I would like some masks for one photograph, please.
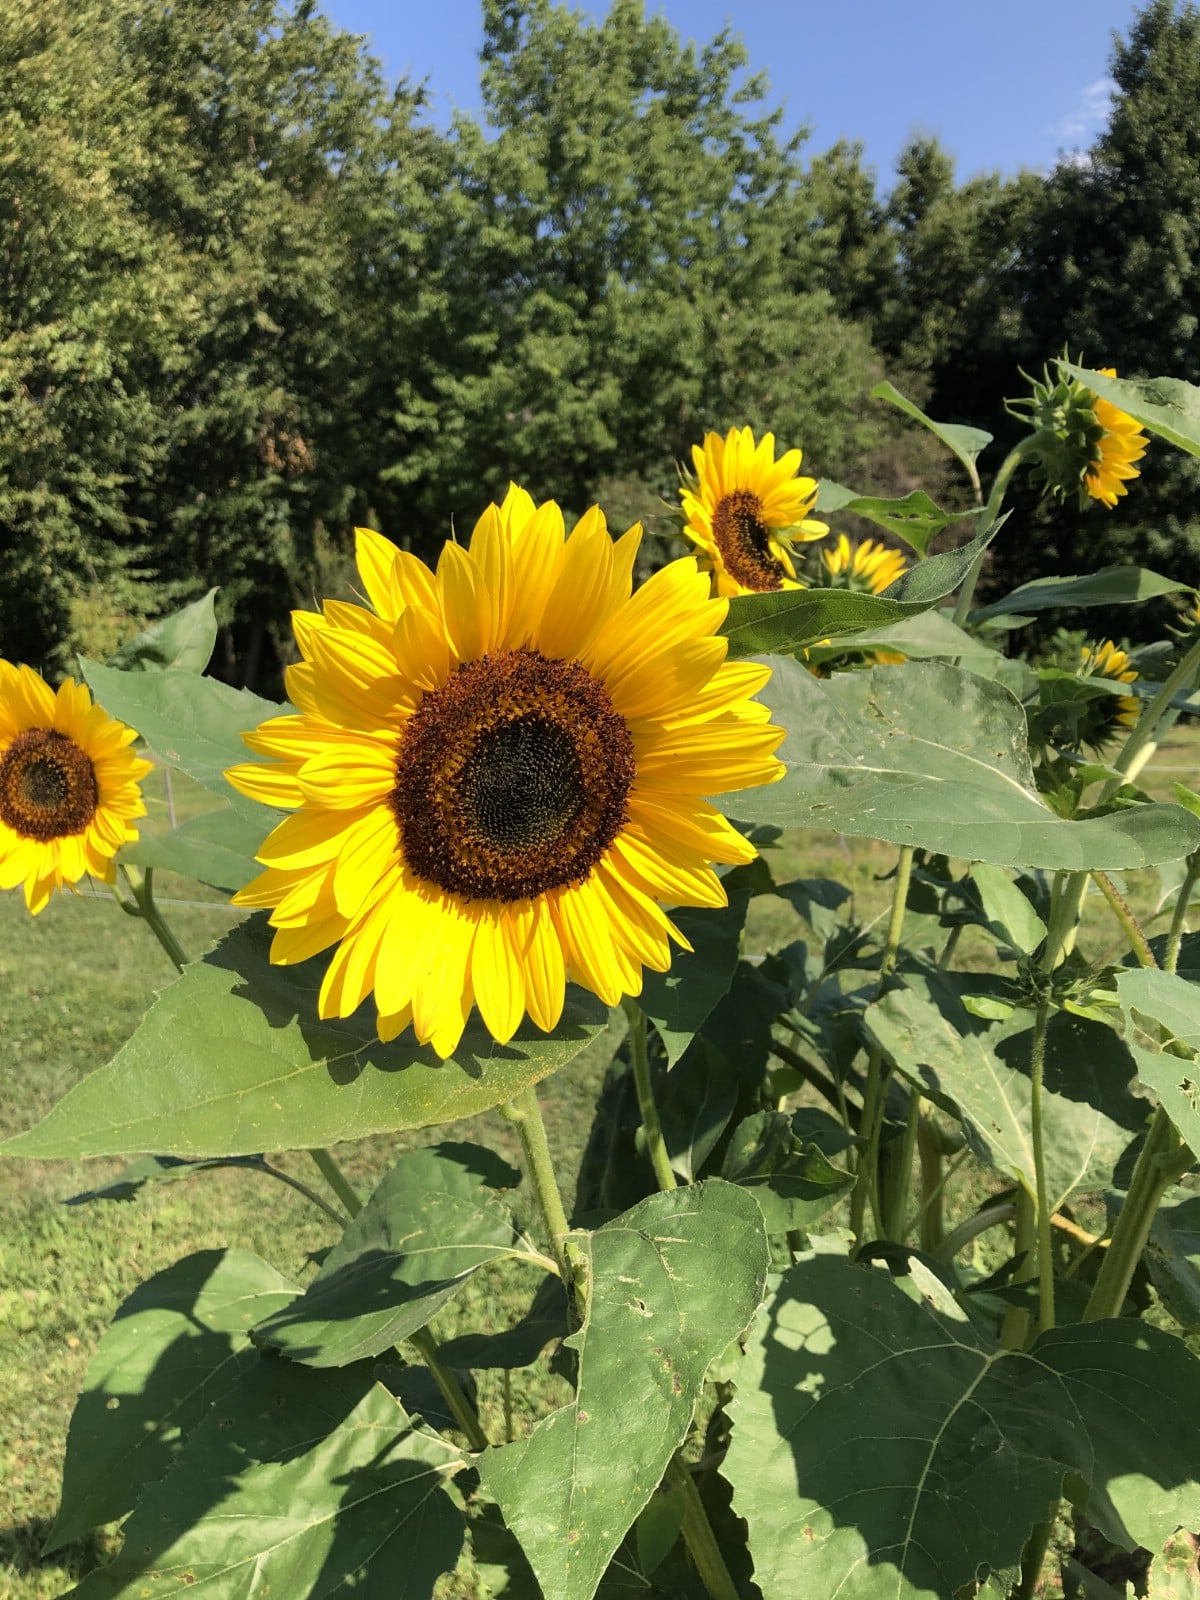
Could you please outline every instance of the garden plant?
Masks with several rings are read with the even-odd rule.
[[[1200,1331],[1200,950],[1186,928],[1200,876],[1200,793],[1151,799],[1140,777],[1171,724],[1200,710],[1200,610],[1187,585],[1129,564],[1035,581],[982,605],[976,586],[991,543],[1020,537],[1003,503],[1016,478],[1105,512],[1132,489],[1146,448],[1200,453],[1200,390],[1171,379],[1126,380],[1061,359],[1012,406],[1030,426],[995,473],[980,480],[986,432],[933,420],[887,383],[874,391],[939,440],[965,473],[973,508],[952,515],[919,489],[898,500],[803,476],[801,452],[741,427],[707,435],[682,471],[674,552],[638,584],[641,528],[612,533],[598,507],[573,524],[516,485],[431,567],[375,531],[357,531],[359,598],[298,612],[285,706],[204,676],[216,634],[212,596],[176,612],[54,690],[31,668],[0,661],[0,888],[23,891],[31,914],[91,875],[155,935],[178,971],[116,1054],[1,1150],[9,1159],[131,1158],[94,1203],[184,1177],[201,1205],[206,1172],[232,1165],[287,1184],[328,1223],[327,1245],[300,1277],[241,1249],[195,1253],[141,1283],[101,1338],[71,1423],[52,1547],[120,1522],[119,1549],[71,1590],[80,1599],[473,1595],[522,1600],[632,1596],[842,1600],[1198,1593]],[[1074,659],[1033,666],[1004,649],[1031,616],[1151,602],[1175,606],[1167,637],[1133,653],[1091,637]],[[801,825],[895,847],[885,916],[866,919],[845,884],[782,871],[787,830]],[[499,1108],[517,1131],[522,1169],[461,1136],[402,1151],[371,1194],[357,1192],[333,1146],[438,1127]],[[191,875],[249,913],[206,954],[182,949],[153,890],[159,868]],[[582,1067],[606,1069],[579,1173],[558,1172],[538,1103]],[[442,1332],[438,1317],[480,1269],[526,1274],[529,1305],[515,1324]],[[150,758],[208,790],[213,808],[157,836],[139,830]],[[742,954],[746,918],[770,898],[789,934],[761,959]],[[528,1367],[553,1373],[565,1401],[533,1418],[511,1402]],[[504,1424],[484,1429],[479,1375],[501,1375]],[[1101,908],[1114,937],[1092,951],[1081,918]],[[852,539],[837,523],[853,515],[891,538]],[[307,1182],[270,1158],[307,1151]]]

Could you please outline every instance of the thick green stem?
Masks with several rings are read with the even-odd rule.
[[[677,1453],[669,1463],[666,1475],[667,1482],[681,1497],[683,1509],[681,1530],[686,1547],[711,1600],[739,1600],[738,1590],[728,1570],[691,1472]]]
[[[1191,893],[1200,874],[1200,850],[1187,857],[1187,872],[1178,894],[1164,956],[1164,969],[1172,974],[1176,971]]]
[[[584,1314],[588,1289],[586,1256],[569,1238],[570,1229],[555,1174],[544,1123],[534,1085],[530,1086],[504,1108],[505,1115],[517,1127],[528,1172],[544,1221],[557,1267],[581,1320]]]
[[[1014,1275],[1014,1283],[1030,1282],[1034,1272],[1034,1248],[1036,1240],[1036,1221],[1034,1200],[1025,1189],[1021,1187],[1016,1194],[1016,1217],[1014,1254],[1023,1258]],[[1031,1321],[1029,1311],[1013,1304],[1007,1309],[1001,1334],[1001,1346],[1008,1350],[1023,1350],[1028,1341]]]
[[[1085,1321],[1119,1316],[1132,1279],[1145,1248],[1154,1216],[1164,1193],[1191,1165],[1191,1153],[1183,1144],[1166,1111],[1158,1107],[1137,1162],[1108,1247],[1084,1315]]]
[[[489,1441],[483,1430],[478,1416],[451,1370],[442,1365],[439,1359],[437,1343],[427,1329],[421,1329],[409,1336],[409,1340],[430,1372],[458,1425],[475,1451],[488,1449]]]
[[[944,1217],[943,1194],[948,1175],[944,1168],[944,1154],[940,1132],[930,1117],[921,1114],[918,1125],[917,1140],[920,1175],[920,1189],[921,1203],[917,1219],[918,1237],[921,1249],[930,1252],[937,1250],[942,1241],[944,1233]]]
[[[631,1056],[635,1085],[647,1148],[659,1189],[664,1192],[677,1189],[678,1183],[671,1165],[651,1085],[647,1045],[647,1028],[645,1014],[634,999],[626,996],[621,1002],[628,1020]]]
[[[879,1048],[872,1044],[868,1056],[868,1067],[860,1132],[867,1137],[867,1150],[859,1158],[855,1187],[850,1201],[850,1225],[857,1249],[863,1242],[867,1203],[870,1198],[878,1225],[880,1221],[878,1201],[878,1159],[886,1094],[887,1075]],[[883,955],[881,960],[876,996],[881,994],[887,977],[894,969],[898,955],[914,855],[913,846],[903,846],[900,852],[893,884],[893,893]]]
[[[322,1148],[313,1148],[308,1152],[320,1172],[343,1205],[351,1218],[355,1217],[362,1209],[362,1202],[351,1184],[336,1161],[328,1151]]]
[[[1092,876],[1105,898],[1129,940],[1131,950],[1142,967],[1157,967],[1157,963],[1145,934],[1124,898],[1105,871],[1093,870]]]
[[[1017,1212],[1016,1202],[1005,1202],[977,1212],[963,1221],[943,1239],[937,1253],[943,1259],[948,1261],[974,1239],[991,1228],[1013,1220]]]
[[[1050,1009],[1049,998],[1044,998],[1039,1005],[1036,1016],[1031,1059],[1031,1091],[1030,1112],[1035,1172],[1038,1248],[1039,1313],[1040,1330],[1044,1332],[1055,1327],[1055,1306],[1052,1235],[1045,1166],[1042,1107],[1046,1036]]]
[[[907,1234],[906,1216],[920,1117],[920,1096],[915,1089],[909,1092],[909,1105],[904,1132],[895,1161],[889,1164],[888,1181],[884,1197],[882,1237],[902,1244]]]
[[[1034,1600],[1053,1532],[1053,1523],[1048,1521],[1034,1525],[1022,1555],[1020,1581],[1013,1595],[1013,1600]]]
[[[136,909],[133,913],[142,919],[154,933],[168,957],[180,973],[188,963],[188,958],[155,903],[153,891],[154,868],[147,868],[143,877],[137,868],[121,863],[121,869],[135,901]],[[122,904],[127,910],[134,911],[123,900]]]
[[[838,1083],[785,1043],[772,1038],[771,1053],[791,1068],[841,1113],[849,1131],[853,1131],[851,1125],[854,1114],[848,1106]]]
[[[1171,703],[1177,693],[1186,688],[1190,688],[1200,666],[1200,637],[1182,658],[1141,714],[1138,721],[1112,765],[1116,772],[1126,777],[1139,770],[1141,752],[1153,739],[1163,718],[1171,709]],[[1100,804],[1110,798],[1121,785],[1122,778],[1112,778],[1106,783],[1100,794]]]
[[[1022,440],[1010,453],[997,472],[981,522],[983,531],[990,530],[998,518],[1005,491],[1016,469],[1029,449],[1030,440]],[[984,560],[987,553],[985,549],[975,560],[967,574],[961,587],[952,620],[954,624],[961,627],[968,615]]]

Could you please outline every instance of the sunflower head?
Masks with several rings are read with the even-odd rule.
[[[544,1031],[558,1024],[569,978],[611,1003],[640,991],[643,969],[666,970],[672,941],[686,943],[660,904],[722,906],[726,897],[711,864],[748,862],[756,852],[704,797],[777,779],[784,771],[772,754],[783,736],[753,697],[770,676],[767,667],[725,661],[727,642],[716,633],[727,611],[692,558],[675,561],[633,591],[639,527],[614,541],[596,507],[567,536],[561,511],[515,488],[480,518],[468,547],[447,544],[435,571],[367,529],[358,531],[358,570],[374,611],[334,602],[294,618],[302,661],[288,671],[288,690],[300,714],[269,720],[245,739],[262,761],[235,766],[227,776],[242,793],[293,811],[259,850],[266,872],[236,896],[236,904],[271,907],[274,962],[297,962],[335,946],[318,999],[322,1017],[347,1016],[373,993],[384,1040],[409,1026],[444,1057],[455,1050],[473,1004],[496,1040],[507,1042],[527,1014]]]
[[[871,539],[852,544],[845,534],[841,534],[832,548],[822,548],[820,555],[827,579],[827,586],[863,593],[879,594],[907,570],[907,564],[901,553]]]
[[[798,449],[788,450],[776,462],[774,434],[766,433],[757,444],[751,428],[731,428],[724,438],[715,433],[706,434],[703,446],[693,446],[694,474],[688,474],[680,490],[684,520],[683,534],[698,546],[703,562],[711,570],[715,593],[728,596],[803,587],[796,576],[792,545],[824,537],[828,525],[811,518],[819,486],[815,479],[798,475],[803,453]]]
[[[146,814],[139,783],[152,766],[129,750],[137,735],[93,704],[87,688],[67,678],[54,693],[34,670],[0,660],[0,888],[11,889],[22,883],[28,910],[40,913],[55,890],[76,883],[87,874],[104,881],[112,881],[116,850],[137,838],[135,819]]]
[[[1080,744],[1098,750],[1123,731],[1128,731],[1138,720],[1139,702],[1135,696],[1116,694],[1088,702],[1079,737]],[[1128,654],[1108,639],[1099,643],[1081,646],[1078,671],[1082,676],[1107,679],[1122,684],[1133,683],[1139,675],[1132,666]]]
[[[1140,475],[1135,463],[1145,454],[1149,439],[1132,418],[1066,373],[1053,378],[1047,368],[1042,381],[1030,380],[1030,395],[1008,403],[1008,409],[1025,420],[1034,431],[1029,447],[1034,482],[1042,482],[1046,493],[1060,500],[1076,494],[1082,507],[1096,499],[1111,509],[1127,493],[1126,482]],[[1103,376],[1117,376],[1114,368],[1102,368]]]

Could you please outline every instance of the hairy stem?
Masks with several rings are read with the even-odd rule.
[[[739,1600],[738,1590],[728,1570],[691,1472],[677,1453],[672,1457],[667,1469],[666,1480],[680,1495],[683,1504],[682,1537],[710,1600]]]
[[[1030,1280],[1034,1272],[1034,1247],[1036,1240],[1036,1221],[1034,1200],[1025,1189],[1021,1187],[1016,1194],[1016,1221],[1014,1243],[1014,1254],[1022,1258],[1012,1281],[1019,1284]],[[1023,1350],[1028,1341],[1031,1321],[1029,1312],[1020,1306],[1010,1305],[1006,1311],[1000,1341],[1003,1348],[1009,1350]]]
[[[1039,1004],[1036,1016],[1031,1058],[1031,1092],[1030,1111],[1035,1172],[1038,1250],[1039,1316],[1040,1330],[1046,1331],[1055,1327],[1055,1304],[1051,1223],[1046,1180],[1042,1108],[1046,1034],[1050,1008],[1048,997]]]
[[[504,1108],[504,1115],[516,1126],[521,1143],[527,1169],[550,1240],[553,1256],[578,1318],[582,1320],[585,1311],[588,1288],[588,1268],[586,1255],[569,1238],[570,1229],[555,1172],[535,1086],[531,1085]]]
[[[1157,967],[1157,963],[1145,934],[1124,898],[1107,873],[1093,869],[1092,879],[1097,884],[1129,940],[1132,952],[1142,967]]]
[[[677,1189],[678,1183],[670,1161],[651,1085],[647,1045],[647,1027],[645,1014],[635,1000],[627,996],[622,999],[622,1007],[628,1019],[631,1057],[635,1085],[647,1148],[659,1189],[664,1192]]]
[[[1084,1315],[1086,1321],[1118,1316],[1149,1236],[1153,1218],[1164,1193],[1191,1164],[1191,1153],[1183,1144],[1167,1113],[1160,1106],[1155,1114],[1139,1157]]]

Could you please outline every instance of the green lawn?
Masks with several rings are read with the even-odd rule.
[[[49,1600],[94,1563],[105,1542],[85,1541],[43,1560],[39,1550],[55,1510],[63,1444],[74,1398],[97,1340],[121,1300],[145,1277],[191,1251],[234,1244],[261,1253],[286,1273],[303,1274],[310,1251],[330,1242],[329,1222],[294,1192],[259,1175],[224,1171],[148,1188],[133,1202],[66,1207],[63,1198],[99,1186],[121,1163],[47,1164],[0,1163],[0,1600]],[[0,1134],[34,1123],[80,1076],[107,1060],[134,1028],[152,992],[170,982],[173,969],[149,932],[104,895],[59,895],[36,920],[26,914],[19,892],[0,896]],[[853,888],[858,916],[870,919],[886,912],[894,849],[825,834],[802,834],[773,856],[776,875],[835,876]],[[564,1175],[574,1173],[590,1121],[598,1073],[567,1070],[542,1088],[550,1139]],[[513,1320],[527,1302],[530,1287],[510,1267],[481,1272],[434,1325],[439,1334]],[[184,949],[197,954],[223,934],[237,914],[191,884],[163,874],[157,889]],[[777,900],[755,903],[745,942],[751,952],[801,932],[792,912]],[[399,1142],[379,1138],[339,1153],[364,1195],[394,1157]],[[560,1381],[537,1369],[520,1375],[515,1398],[517,1423],[564,1399]],[[1200,743],[1191,735],[1174,739],[1157,757],[1154,787],[1167,793],[1173,776],[1191,780]],[[508,1124],[496,1112],[448,1134],[479,1139],[515,1161],[517,1143]],[[481,1380],[483,1423],[497,1434],[502,1413],[498,1377]],[[320,1185],[307,1156],[286,1153],[276,1158],[287,1170]],[[1151,906],[1154,875],[1128,886],[1138,909]],[[959,947],[973,966],[992,961],[986,939]],[[1121,955],[1121,940],[1108,923],[1097,953]],[[165,826],[162,779],[158,773],[152,825]],[[1099,928],[1103,910],[1093,895],[1087,920]],[[447,1593],[470,1594],[469,1580],[458,1579]],[[179,803],[192,810],[198,799],[184,792]]]

